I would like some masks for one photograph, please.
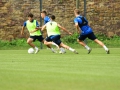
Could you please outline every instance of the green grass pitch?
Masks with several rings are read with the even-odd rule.
[[[50,51],[50,50],[45,49],[41,50],[38,54],[29,54],[28,55],[27,50],[0,50],[0,90],[120,90],[120,49],[118,48],[111,48],[111,54],[107,55],[103,49],[104,48],[93,48],[92,52],[88,55],[86,50],[84,49],[75,49],[78,50],[79,54],[75,54],[69,51],[68,50],[66,54],[58,54],[60,53],[55,54]]]

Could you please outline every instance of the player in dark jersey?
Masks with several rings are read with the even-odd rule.
[[[92,40],[102,46],[105,50],[108,55],[110,52],[108,48],[104,45],[104,43],[97,39],[95,35],[94,34],[93,30],[92,29],[88,24],[88,22],[85,17],[84,17],[80,15],[80,11],[77,9],[76,10],[75,8],[74,13],[76,17],[74,20],[75,25],[79,33],[81,29],[81,31],[82,31],[78,39],[79,44],[80,44],[85,47],[88,51],[88,55],[90,53],[92,49],[85,44],[84,41],[87,37],[88,38]]]
[[[50,19],[48,15],[47,17],[47,12],[46,11],[42,11],[41,14],[41,16],[44,20],[44,25],[50,21]],[[60,52],[58,53],[66,53],[65,49],[61,47],[60,48]],[[53,48],[52,50],[54,51]]]

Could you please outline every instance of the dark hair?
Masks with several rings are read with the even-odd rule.
[[[45,13],[43,14],[47,15],[47,12],[45,11],[41,11],[41,13]]]
[[[80,14],[80,10],[79,9],[75,9],[74,11],[75,13]]]
[[[33,14],[31,13],[29,13],[28,16],[29,17],[33,18]]]
[[[49,17],[53,20],[55,20],[55,15],[50,15]]]

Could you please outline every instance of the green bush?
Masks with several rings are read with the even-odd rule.
[[[96,34],[97,39],[98,39],[104,43],[106,45],[110,47],[120,47],[120,36],[114,35],[114,36],[110,38],[108,37],[104,34],[99,33],[101,34]],[[76,33],[71,36],[66,36],[62,38],[62,41],[68,44],[75,44],[73,45],[77,44],[76,45],[78,44],[77,39],[79,35],[79,34]],[[99,45],[87,38],[85,41],[85,43],[86,43],[91,46],[97,47],[101,47]]]
[[[78,42],[77,43],[77,39],[79,35],[80,34],[75,33],[71,36],[72,35],[64,36],[62,39],[62,41],[66,43],[77,44]]]
[[[25,49],[31,47],[25,42],[28,40],[24,39],[17,39],[10,41],[6,41],[0,40],[0,49]],[[103,42],[106,46],[110,47],[114,47],[115,48],[120,47],[120,36],[114,35],[113,37],[109,38],[105,35],[103,34],[96,34],[97,38]],[[70,35],[66,36],[63,36],[65,37],[61,38],[63,42],[64,43],[73,47],[77,47],[75,48],[82,46],[78,44],[77,39],[79,35],[80,34],[75,33],[71,36]],[[86,39],[85,42],[89,45],[87,46],[94,47],[99,47],[101,46],[97,44],[89,39]],[[40,47],[40,43],[41,42],[37,41],[33,43],[35,44],[35,45],[39,47]]]

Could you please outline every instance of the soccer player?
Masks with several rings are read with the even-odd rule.
[[[60,29],[61,29],[66,32],[70,35],[72,35],[72,33],[71,33],[59,24],[56,22],[55,21],[55,16],[54,15],[50,15],[50,21],[43,26],[41,30],[42,30],[46,29],[47,31],[48,38],[47,36],[46,40],[47,41],[43,43],[46,45],[49,45],[49,42],[52,41],[58,45],[60,47],[66,48],[67,49],[77,54],[79,53],[74,49],[68,46],[61,42],[60,37],[61,39],[60,33]]]
[[[75,8],[74,13],[76,17],[74,20],[75,26],[79,33],[81,28],[81,32],[82,31],[78,39],[79,44],[80,44],[85,47],[88,51],[88,55],[90,53],[92,49],[84,43],[84,41],[87,37],[88,38],[92,40],[102,46],[105,50],[108,55],[110,52],[108,48],[104,45],[104,43],[97,39],[95,35],[94,34],[94,33],[92,29],[88,24],[88,22],[85,17],[84,17],[80,15],[80,11],[77,9],[76,10]]]
[[[44,42],[44,38],[43,38],[39,28],[39,25],[36,19],[35,21],[33,18],[33,14],[29,13],[31,14],[28,14],[28,20],[24,22],[21,32],[21,36],[22,35],[24,34],[24,30],[26,26],[30,34],[30,36],[27,40],[27,43],[36,50],[35,52],[36,54],[39,50],[38,47],[36,47],[33,43],[37,38],[40,42]],[[56,45],[56,44],[52,42],[53,45]],[[48,45],[46,45],[50,48],[52,48]],[[57,45],[57,46],[58,46],[59,45]],[[51,50],[52,50],[53,49],[51,49]]]
[[[42,11],[41,14],[41,16],[44,20],[44,24],[45,24],[50,21],[50,19],[47,15],[47,12],[46,11]]]
[[[51,21],[50,20],[49,16],[47,16],[47,12],[46,11],[42,11],[41,14],[41,16],[44,20],[44,26],[47,22]],[[65,53],[65,49],[61,47],[60,48],[60,53]]]

